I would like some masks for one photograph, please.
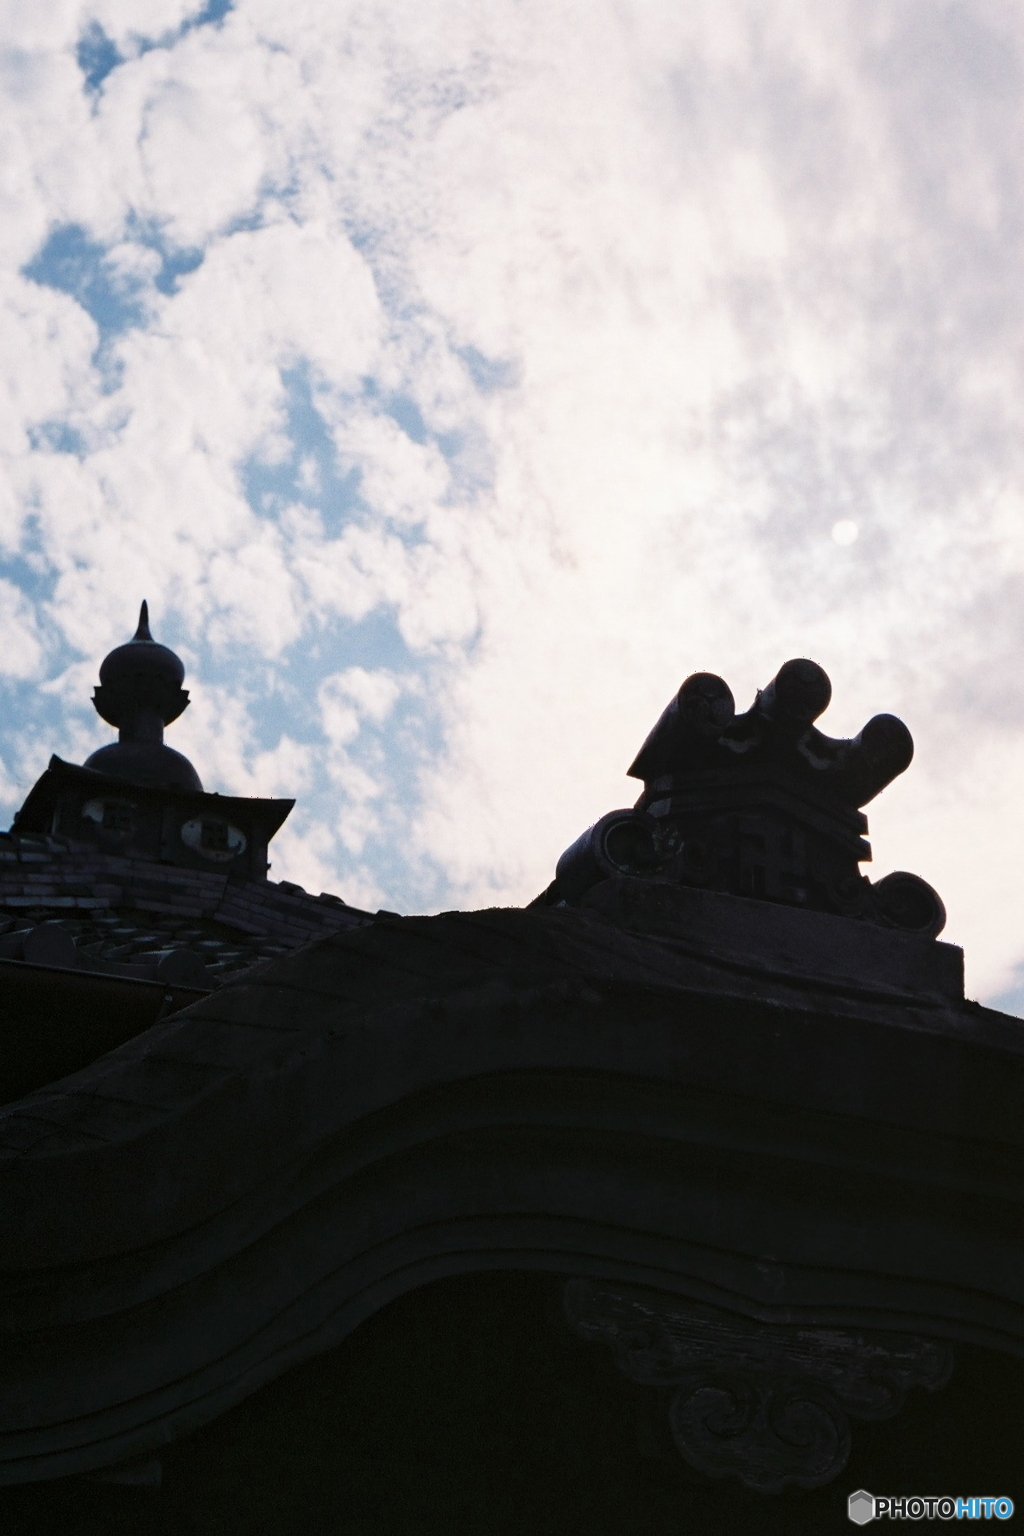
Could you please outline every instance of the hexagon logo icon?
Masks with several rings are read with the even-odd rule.
[[[873,1495],[862,1489],[850,1494],[848,1501],[848,1518],[855,1524],[862,1525],[874,1519],[875,1515],[875,1503]]]

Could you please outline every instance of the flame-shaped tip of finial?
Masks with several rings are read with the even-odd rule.
[[[149,627],[148,604],[144,599],[141,604],[138,626],[137,630],[133,638],[137,641],[145,641],[152,642],[153,638]]]

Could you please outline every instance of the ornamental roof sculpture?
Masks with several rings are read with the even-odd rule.
[[[202,792],[201,781],[190,761],[163,743],[164,727],[179,718],[190,703],[188,692],[182,688],[185,669],[179,657],[170,649],[154,641],[149,627],[148,604],[142,601],[137,631],[131,640],[111,651],[100,666],[100,683],[93,693],[93,705],[102,719],[119,729],[119,742],[97,749],[83,766],[137,784]]]
[[[938,894],[921,878],[900,870],[873,884],[857,868],[871,857],[862,808],[911,763],[913,741],[905,724],[889,713],[874,716],[855,739],[834,739],[813,724],[831,701],[831,684],[824,670],[810,659],[788,660],[747,711],[737,715],[731,691],[721,677],[699,672],[686,679],[648,736],[628,772],[645,784],[634,809],[610,812],[589,829],[559,858],[555,880],[542,899],[546,904],[575,903],[603,879],[622,877],[657,880],[862,919],[870,923],[935,937],[945,924],[945,912]]]

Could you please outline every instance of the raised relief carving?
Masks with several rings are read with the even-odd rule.
[[[866,1333],[854,1329],[764,1324],[656,1292],[586,1280],[572,1280],[565,1286],[564,1305],[571,1328],[582,1338],[609,1344],[621,1374],[663,1405],[674,1445],[689,1464],[711,1477],[732,1476],[754,1491],[774,1494],[789,1484],[812,1489],[832,1481],[847,1463],[850,1450],[850,1418],[881,1420],[898,1412],[911,1385],[935,1390],[946,1383],[953,1367],[953,1350],[944,1342],[908,1335]]]

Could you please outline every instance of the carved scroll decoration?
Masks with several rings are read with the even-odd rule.
[[[629,1381],[666,1401],[671,1437],[686,1462],[713,1477],[732,1476],[754,1491],[774,1494],[790,1483],[807,1489],[829,1483],[843,1470],[850,1453],[850,1417],[878,1420],[897,1414],[911,1385],[934,1390],[946,1384],[953,1367],[953,1350],[946,1343],[909,1335],[867,1333],[850,1329],[764,1324],[655,1292],[585,1280],[572,1280],[565,1286],[564,1303],[570,1326],[579,1337],[610,1344],[617,1367]]]

